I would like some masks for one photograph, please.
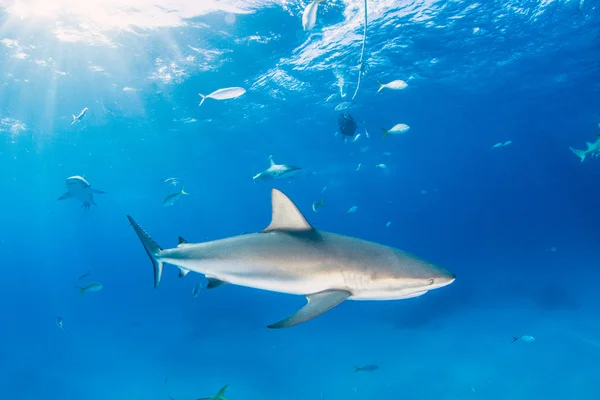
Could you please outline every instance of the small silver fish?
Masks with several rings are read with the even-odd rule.
[[[81,275],[80,275],[78,279],[78,281],[79,281],[87,277],[93,275],[90,273],[85,273]]]
[[[344,102],[342,103],[341,103],[335,107],[335,111],[341,111],[345,110],[350,107],[351,103],[352,102]]]
[[[513,339],[511,343],[513,343],[520,340],[521,341],[528,343],[534,342],[535,340],[536,339],[532,336],[528,335],[524,335],[517,337],[513,337]]]
[[[245,89],[241,87],[231,87],[227,88],[219,89],[207,95],[199,94],[202,99],[198,106],[201,106],[206,99],[224,100],[236,98],[241,96],[246,93]]]
[[[386,228],[389,228],[391,224],[391,221],[390,221],[386,223]]]
[[[361,134],[358,134],[353,138],[352,143],[355,143],[361,136]]]
[[[367,365],[363,367],[352,366],[355,370],[354,372],[364,371],[369,372],[371,372],[379,369],[380,368],[376,365]]]
[[[80,292],[80,296],[81,296],[86,292],[95,292],[100,291],[103,287],[103,285],[97,282],[92,282],[83,287],[80,287],[76,286],[75,288],[79,290]]]
[[[358,209],[358,206],[353,206],[345,213],[347,214],[351,214],[355,213]]]
[[[64,322],[62,318],[61,317],[57,317],[56,320],[56,325],[62,330],[66,332],[66,330],[64,326]]]
[[[76,116],[72,114],[73,120],[71,124],[72,125],[82,120],[85,116],[88,110],[87,106],[86,108],[85,108],[81,111],[79,115]]]
[[[161,183],[164,184],[168,184],[172,186],[177,186],[180,182],[181,181],[177,178],[173,177],[170,177],[166,179]]]
[[[167,196],[163,201],[163,206],[171,206],[177,202],[182,195],[188,195],[190,194],[184,191],[183,185],[181,189],[179,192],[173,193]]]
[[[380,128],[385,132],[383,138],[383,139],[387,138],[387,136],[391,134],[394,135],[399,135],[407,133],[410,129],[410,126],[406,124],[402,123],[394,125],[391,129]]]
[[[359,171],[361,169],[361,165],[363,164],[359,163],[356,169],[356,171]]]
[[[312,205],[312,210],[315,212],[317,212],[317,208],[320,207],[325,207],[322,197],[318,202],[314,202]]]
[[[384,164],[378,164],[377,163],[376,168],[382,169],[386,169],[388,167]]]

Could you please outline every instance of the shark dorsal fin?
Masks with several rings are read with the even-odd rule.
[[[274,166],[275,164],[274,159],[273,161],[273,156],[271,155],[270,154],[269,159],[270,166]]]
[[[586,142],[587,149],[589,150],[593,148],[594,148],[594,144],[589,142]]]
[[[282,192],[276,189],[272,189],[272,219],[270,225],[262,232],[277,231],[291,231],[295,232],[312,231],[313,227],[308,222],[292,201]]]
[[[178,245],[187,244],[188,244],[188,241],[183,238],[180,235],[178,238]]]

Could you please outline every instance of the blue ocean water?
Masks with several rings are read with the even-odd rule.
[[[214,395],[226,383],[228,399],[600,399],[599,239],[600,161],[592,155],[582,162],[569,148],[584,149],[600,135],[600,3],[595,0],[548,1],[369,1],[362,82],[348,111],[358,124],[356,140],[339,135],[337,105],[351,99],[357,87],[364,23],[364,0],[328,0],[319,5],[315,28],[304,32],[301,18],[308,1],[264,0],[105,0],[71,1],[7,0],[0,2],[0,167],[3,192],[0,201],[1,300],[0,387],[1,399],[114,400],[194,399]],[[456,273],[456,282],[417,298],[395,301],[347,301],[315,319],[288,329],[272,330],[265,328],[304,305],[303,297],[229,285],[191,295],[201,276],[193,272],[179,280],[176,267],[166,266],[160,287],[153,289],[152,265],[125,216],[132,215],[163,248],[176,247],[178,235],[194,243],[261,231],[270,223],[272,187],[285,192],[316,228],[401,248]],[[87,213],[76,199],[57,200],[66,190],[65,179],[79,174],[102,192]],[[268,167],[270,154],[275,162],[302,167],[296,177],[257,182],[251,178]],[[198,104],[202,95],[233,85],[248,90],[240,98]],[[162,181],[175,176],[189,194],[164,207],[162,199],[180,189]],[[99,281],[104,289],[81,296],[75,286]],[[407,123],[411,131],[384,139],[382,130]],[[379,90],[378,82],[407,81],[405,90]],[[353,366],[378,365],[377,371],[355,373]],[[72,117],[87,107],[86,116],[72,125]],[[325,206],[313,213],[311,205],[322,197]],[[535,342],[511,341],[522,335],[533,335]]]

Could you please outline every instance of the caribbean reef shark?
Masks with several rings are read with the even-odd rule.
[[[594,143],[586,142],[586,150],[580,150],[570,147],[571,151],[578,156],[581,160],[582,163],[588,156],[596,158],[600,155],[600,134]]]
[[[209,281],[207,288],[211,289],[226,283],[270,291],[307,296],[307,305],[288,317],[267,327],[272,328],[286,328],[313,319],[346,300],[396,300],[420,296],[431,290],[448,285],[456,279],[453,273],[394,248],[356,238],[315,230],[290,199],[278,189],[272,189],[272,222],[263,232],[242,235],[209,242],[192,244],[180,238],[177,248],[162,249],[131,217],[127,216],[154,266],[154,288],[160,284],[164,263],[176,265],[181,269],[180,277],[191,271],[203,273]]]

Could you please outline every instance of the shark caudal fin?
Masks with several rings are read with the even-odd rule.
[[[205,100],[206,98],[206,96],[202,94],[200,94],[198,95],[202,98],[199,104],[199,106],[201,106]]]
[[[163,263],[160,259],[160,255],[163,249],[145,232],[141,226],[134,221],[132,217],[128,215],[127,217],[131,225],[134,229],[139,238],[143,245],[145,250],[152,262],[154,270],[154,288],[158,287],[162,276],[163,267]]]
[[[388,130],[384,128],[380,128],[381,130],[385,132],[383,138],[381,139],[386,139],[388,135],[389,131]]]
[[[587,154],[586,155],[586,151],[582,150],[575,149],[571,147],[569,147],[572,152],[579,157],[580,157],[582,163],[585,159]]]
[[[204,397],[197,399],[200,400],[227,400],[227,398],[225,396],[225,392],[228,386],[229,385],[226,385],[220,389],[218,393],[213,396],[209,397]]]

